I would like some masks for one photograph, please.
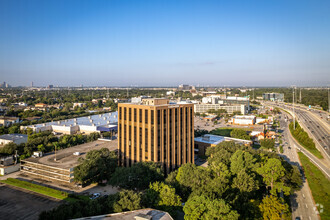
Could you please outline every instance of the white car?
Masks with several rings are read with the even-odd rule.
[[[101,195],[101,193],[93,193],[93,195],[89,198],[93,200],[99,198]]]

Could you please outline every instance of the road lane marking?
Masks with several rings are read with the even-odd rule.
[[[307,204],[305,204],[306,206],[306,208],[308,208]]]

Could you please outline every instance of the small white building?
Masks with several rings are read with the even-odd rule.
[[[88,104],[84,103],[73,103],[73,108],[78,107],[80,107],[81,108],[86,106]]]
[[[0,146],[3,146],[9,143],[13,143],[17,144],[26,143],[28,139],[28,135],[22,134],[5,134],[0,136]]]
[[[256,122],[256,116],[243,116],[237,115],[231,118],[233,119],[231,120],[232,124],[239,125],[254,125]]]
[[[175,95],[175,92],[173,91],[167,91],[166,94],[168,96]]]

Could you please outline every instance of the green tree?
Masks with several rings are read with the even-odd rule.
[[[181,207],[181,200],[180,196],[176,195],[175,188],[162,182],[155,182],[151,184],[149,188],[146,192],[144,197],[145,197],[147,207],[154,207],[154,208],[163,210],[168,212],[172,212],[176,210],[180,207]]]
[[[232,130],[230,134],[231,137],[240,139],[249,140],[251,139],[249,135],[247,134],[245,130],[241,129],[238,129],[236,128]]]
[[[260,141],[260,143],[261,147],[267,149],[272,149],[273,151],[275,144],[275,140],[273,139],[268,139],[266,138]]]
[[[248,152],[243,151],[241,150],[237,150],[232,156],[230,160],[231,160],[231,164],[230,169],[232,173],[237,174],[242,170],[245,169],[246,171],[250,171],[254,170],[255,166],[256,160],[253,155]]]
[[[20,133],[19,126],[13,125],[14,126],[9,127],[8,132],[10,134],[16,133]]]
[[[134,210],[141,209],[141,193],[135,193],[134,191],[130,190],[122,190],[119,194],[119,200],[116,202],[115,202],[113,207],[115,212],[131,211]]]
[[[226,203],[223,199],[211,199],[202,195],[200,196],[194,196],[189,198],[185,205],[183,209],[185,214],[184,219],[188,220],[209,219],[235,220],[239,218],[239,214],[234,210],[232,210],[231,206],[227,204]]]
[[[244,169],[242,169],[233,180],[233,182],[232,187],[240,190],[240,192],[251,192],[256,190],[259,189],[258,181],[256,179],[255,174],[253,174],[253,173],[249,175]]]
[[[86,184],[94,182],[101,182],[105,180],[109,180],[112,175],[117,167],[117,157],[114,152],[110,152],[108,148],[101,148],[103,149],[89,151],[86,156],[86,158],[79,158],[79,164],[74,170],[74,177],[75,181],[82,182],[80,183]]]
[[[148,188],[150,183],[158,181],[164,181],[164,174],[160,164],[152,162],[140,162],[134,164],[130,167],[118,167],[113,175],[110,180],[110,182],[112,185],[127,189],[138,189],[142,190]]]
[[[263,180],[266,185],[271,187],[271,191],[270,192],[274,195],[276,195],[276,192],[280,192],[282,189],[287,195],[290,190],[288,187],[284,186],[282,179],[285,175],[285,170],[280,160],[275,158],[271,158],[267,160],[266,164],[257,169],[257,171],[263,178]]]
[[[263,219],[275,220],[279,220],[283,219],[282,216],[282,212],[285,216],[286,213],[288,213],[288,205],[283,203],[275,196],[270,195],[263,198],[262,202],[259,206],[261,212],[263,216]]]
[[[44,151],[46,150],[43,144],[39,144],[41,145],[38,145],[38,151],[46,152]]]

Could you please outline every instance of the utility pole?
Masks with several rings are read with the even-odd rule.
[[[15,150],[15,164],[17,164],[17,159],[18,155],[17,154],[17,150]]]
[[[295,116],[294,107],[295,93],[295,86],[293,86],[293,105],[292,103],[293,109],[293,121],[294,131],[295,129]]]
[[[328,111],[330,114],[330,101],[329,90],[329,86],[328,88]]]
[[[56,161],[56,144],[54,144],[55,150],[55,156],[54,161]]]

